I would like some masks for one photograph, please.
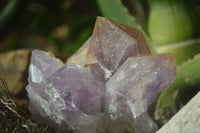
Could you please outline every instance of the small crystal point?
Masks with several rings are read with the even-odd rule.
[[[60,68],[63,64],[60,60],[53,57],[53,54],[44,52],[39,50],[33,50],[32,54],[31,63],[29,67],[29,74],[32,76],[29,76],[29,81],[36,82],[34,83],[39,83],[43,80],[41,79],[47,77],[50,75]]]

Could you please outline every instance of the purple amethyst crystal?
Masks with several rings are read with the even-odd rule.
[[[103,96],[104,98],[104,84],[98,80],[97,81],[90,72],[88,68],[80,68],[79,66],[65,65],[61,67],[58,60],[52,57],[46,53],[35,49],[32,53],[32,57],[29,72],[29,85],[27,86],[27,90],[29,95],[30,103],[30,110],[32,111],[33,119],[40,120],[39,117],[43,117],[44,121],[47,120],[51,120],[51,126],[55,127],[57,131],[62,132],[65,130],[72,130],[76,131],[80,130],[85,133],[91,132],[92,128],[89,130],[84,128],[92,126],[95,127],[95,123],[102,114],[104,107]],[[57,126],[60,128],[56,128]]]
[[[32,114],[32,118],[38,121],[47,123],[51,126],[58,132],[89,133],[152,133],[156,131],[157,126],[148,113],[148,109],[155,101],[161,91],[171,85],[175,79],[176,75],[175,59],[172,54],[154,55],[150,55],[150,53],[143,36],[138,30],[132,28],[105,18],[98,17],[95,26],[94,31],[92,36],[78,52],[67,61],[68,64],[64,65],[61,61],[51,56],[51,54],[37,50],[33,50],[29,71],[28,85],[26,88],[30,102],[29,108]]]
[[[154,102],[158,95],[162,90],[170,85],[175,79],[175,65],[170,64],[175,61],[173,55],[167,54],[165,55],[157,55],[137,57],[133,57],[128,59],[106,83],[106,93],[105,91],[106,99],[106,109],[109,113],[112,121],[126,121],[126,123],[130,125],[134,125],[135,132],[150,133],[156,131],[156,126],[148,115],[147,112],[149,106]],[[133,119],[128,121],[126,117],[130,117]],[[146,127],[141,128],[143,124]],[[119,126],[113,125],[117,128]],[[115,133],[121,133],[116,131],[115,131]],[[132,129],[128,130],[131,131]]]

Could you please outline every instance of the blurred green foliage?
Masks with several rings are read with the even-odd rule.
[[[0,3],[0,52],[12,50],[21,48],[38,49],[49,50],[59,55],[65,56],[69,56],[78,50],[78,49],[91,34],[95,22],[96,16],[100,15],[96,2],[92,0],[87,0],[83,1],[79,0],[60,0],[56,1],[50,0],[29,0],[31,1],[23,0],[2,0]]]

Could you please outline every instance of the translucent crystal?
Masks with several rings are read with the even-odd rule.
[[[32,117],[36,120],[41,120],[37,117],[41,115],[45,119],[53,121],[51,124],[54,127],[60,132],[67,130],[73,130],[76,126],[76,130],[80,130],[85,133],[91,132],[92,128],[86,130],[85,128],[90,126],[95,127],[95,122],[102,113],[104,109],[104,104],[103,100],[104,92],[104,84],[94,78],[93,76],[87,68],[82,69],[77,66],[66,65],[61,67],[57,64],[57,59],[53,58],[46,53],[38,50],[34,50],[32,54],[32,58],[29,73],[29,84],[27,87],[27,89],[31,103],[30,104],[30,110],[33,111]],[[54,70],[58,70],[52,74],[51,66]],[[46,70],[50,70],[48,74]],[[42,64],[45,67],[41,67]],[[62,127],[60,130],[60,125]],[[48,65],[50,66],[48,69]],[[63,125],[67,125],[66,127]]]
[[[114,73],[119,66],[125,62],[128,57],[145,55],[149,55],[151,53],[150,52],[145,41],[143,36],[141,32],[137,30],[109,19],[101,17],[97,17],[97,19],[91,39],[91,40],[88,52],[88,61],[90,64],[95,63],[99,63],[103,68],[108,70],[112,73]],[[108,78],[108,76],[106,80],[106,76],[105,79],[106,81]]]
[[[26,88],[30,102],[29,108],[32,114],[32,118],[37,121],[47,123],[59,133],[67,132],[80,133],[152,133],[156,131],[157,127],[155,123],[149,115],[148,110],[155,101],[161,91],[169,86],[175,79],[176,75],[175,58],[173,54],[151,55],[141,32],[135,29],[102,17],[98,17],[95,26],[94,31],[92,36],[76,54],[69,58],[65,65],[59,60],[55,58],[52,54],[37,50],[33,50],[29,70],[28,84]]]
[[[155,132],[157,126],[153,122],[146,112],[148,111],[148,107],[154,102],[158,95],[162,90],[170,85],[175,79],[175,61],[173,55],[169,54],[163,55],[146,56],[138,57],[133,57],[128,59],[117,71],[108,81],[106,84],[106,93],[105,91],[106,99],[106,108],[109,113],[112,120],[115,121],[121,121],[121,122],[117,122],[122,124],[123,119],[127,119],[126,122],[130,125],[134,125],[135,132],[150,133]],[[131,117],[132,119],[128,121],[127,117]],[[143,124],[144,128],[140,128]],[[115,133],[120,133],[119,131]],[[126,130],[122,131],[125,132]]]

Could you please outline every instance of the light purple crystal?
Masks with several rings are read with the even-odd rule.
[[[91,132],[95,129],[90,128],[89,130],[85,127],[95,127],[95,122],[99,116],[101,116],[104,109],[104,104],[103,100],[104,92],[104,84],[94,78],[90,72],[88,68],[81,69],[81,68],[77,66],[67,65],[61,67],[57,59],[53,58],[47,53],[38,50],[34,50],[32,54],[31,64],[29,71],[29,85],[27,86],[27,90],[29,95],[30,103],[30,107],[29,107],[32,112],[33,119],[38,120],[41,120],[37,117],[43,117],[43,119],[52,120],[51,125],[56,128],[57,132],[62,132],[65,130],[80,130],[85,133]],[[49,73],[45,70],[50,70]],[[43,64],[46,63],[47,67]],[[55,70],[57,70],[56,72],[52,73]],[[78,119],[82,117],[82,120]],[[64,125],[68,125],[65,128]],[[45,67],[40,67],[43,65]]]
[[[61,61],[55,58],[49,53],[44,52],[37,50],[33,50],[29,70],[28,84],[26,88],[30,102],[29,108],[32,114],[32,118],[37,121],[47,123],[59,133],[67,132],[80,133],[152,133],[156,131],[157,126],[148,113],[148,109],[155,101],[161,91],[174,82],[176,76],[175,59],[172,54],[155,55],[151,55],[142,34],[137,30],[124,25],[102,17],[98,17],[92,37],[78,52],[68,60],[68,64],[64,65]]]
[[[31,63],[30,64],[29,69],[29,73],[27,90],[30,102],[30,110],[35,110],[31,113],[33,113],[35,119],[40,119],[41,115],[45,116],[46,114],[45,108],[47,111],[49,107],[41,108],[37,106],[39,105],[43,106],[45,103],[48,107],[49,106],[48,99],[48,97],[45,92],[46,89],[43,80],[60,68],[64,64],[59,60],[51,57],[50,53],[42,52],[35,50],[32,53]]]
[[[68,65],[64,66],[46,80],[46,86],[50,86],[47,89],[47,93],[52,96],[50,97],[55,97],[52,102],[56,102],[54,103],[59,107],[57,108],[61,108],[66,111],[74,111],[81,110],[83,113],[93,115],[100,113],[103,105],[102,104],[102,96],[104,96],[104,84],[94,78],[92,74],[88,71],[80,68],[76,66],[75,66]],[[59,100],[58,102],[54,99],[61,98],[59,97],[63,98],[64,102],[63,100],[64,105],[59,105]],[[56,93],[54,92],[59,91]]]
[[[154,102],[158,95],[162,90],[170,85],[175,79],[175,63],[171,65],[171,62],[174,62],[173,56],[169,54],[164,55],[157,55],[151,56],[135,57],[129,58],[118,70],[108,81],[106,84],[106,93],[105,91],[106,99],[106,108],[110,115],[113,121],[124,121],[121,119],[126,119],[126,116],[134,119],[129,121],[126,120],[127,124],[135,126],[135,132],[151,133],[156,131],[156,126],[146,112],[148,111],[148,107]],[[141,128],[141,124],[145,125],[145,128]],[[136,125],[133,123],[141,123]],[[115,133],[120,133],[119,131]]]

